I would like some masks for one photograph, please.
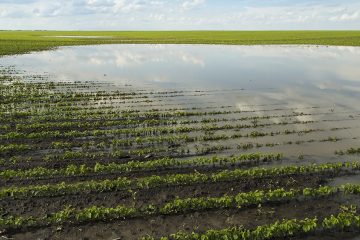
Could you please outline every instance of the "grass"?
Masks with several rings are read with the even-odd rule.
[[[60,46],[103,44],[145,43],[152,44],[223,44],[246,45],[277,44],[301,44],[324,45],[353,46],[360,46],[360,31],[119,31],[115,32],[107,31],[0,31],[0,56],[17,54],[21,54],[33,51],[38,51],[51,49]],[[62,38],[53,36],[100,36],[108,38]]]

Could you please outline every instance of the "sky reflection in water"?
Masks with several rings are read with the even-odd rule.
[[[3,58],[2,63],[6,65],[15,65],[28,72],[40,73],[45,71],[51,74],[57,80],[80,81],[94,80],[115,82],[119,85],[131,85],[135,87],[148,87],[156,89],[194,89],[198,90],[229,89],[238,89],[253,90],[244,95],[251,94],[251,102],[267,102],[272,101],[291,102],[305,105],[310,104],[314,101],[318,104],[333,104],[357,107],[352,104],[360,95],[360,48],[354,47],[280,46],[230,46],[208,45],[100,45],[94,46],[67,47],[52,51]]]
[[[190,99],[191,104],[187,104],[184,98],[166,99],[180,107],[190,107],[198,105],[208,106],[211,101],[215,106],[228,105],[234,106],[238,109],[255,111],[251,116],[269,114],[291,114],[292,111],[309,113],[314,115],[295,117],[300,121],[308,121],[330,119],[350,119],[351,121],[320,122],[322,124],[288,126],[297,130],[308,128],[321,128],[328,129],[349,126],[351,130],[332,132],[309,134],[309,138],[314,137],[319,139],[334,135],[348,139],[340,142],[330,148],[328,144],[318,144],[299,147],[284,146],[278,150],[290,153],[306,152],[323,156],[327,154],[332,157],[334,149],[344,149],[358,144],[360,140],[352,138],[360,136],[359,119],[360,107],[359,103],[360,95],[360,48],[354,47],[281,46],[230,46],[208,45],[99,45],[95,46],[65,47],[57,50],[2,58],[1,65],[15,65],[17,69],[24,70],[28,73],[40,74],[45,72],[51,75],[53,79],[60,81],[100,81],[113,82],[121,88],[128,88],[128,84],[134,88],[158,90],[170,89],[183,90],[217,90],[207,95]],[[263,112],[262,109],[276,109],[278,106],[287,111]],[[270,141],[288,141],[287,136],[280,136]],[[272,117],[269,121],[279,123],[285,119]],[[317,112],[335,113],[331,115],[316,115]],[[301,136],[289,136],[291,140],[302,139]]]

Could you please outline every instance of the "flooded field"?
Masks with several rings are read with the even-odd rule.
[[[357,239],[360,222],[357,208],[360,198],[359,158],[360,152],[360,47],[280,46],[159,45],[99,45],[97,46],[65,47],[55,50],[0,58],[0,233],[8,238],[21,239],[142,239],[254,239]]]

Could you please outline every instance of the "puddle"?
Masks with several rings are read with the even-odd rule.
[[[359,184],[360,182],[360,175],[354,175],[350,176],[345,176],[334,178],[329,184],[329,185],[334,186],[340,186],[348,183],[353,184]]]
[[[252,151],[280,151],[296,159],[300,155],[305,155],[304,161],[323,162],[348,158],[334,156],[334,151],[360,146],[360,107],[359,103],[360,91],[360,47],[276,46],[232,46],[210,45],[163,45],[125,44],[123,45],[107,45],[62,47],[55,50],[1,58],[1,63],[4,67],[13,66],[20,70],[19,74],[41,74],[48,75],[52,81],[81,82],[94,81],[108,83],[118,89],[128,89],[147,92],[155,91],[179,91],[173,96],[151,95],[149,99],[155,101],[150,104],[132,103],[127,107],[137,109],[202,108],[212,106],[208,111],[242,111],[232,114],[195,117],[186,117],[191,119],[214,118],[222,119],[227,118],[274,116],[264,121],[258,121],[272,125],[261,128],[242,129],[235,133],[249,134],[253,131],[273,132],[280,131],[299,131],[311,129],[321,129],[321,131],[304,134],[278,134],[261,138],[240,138],[223,141],[211,141],[204,144],[231,144],[233,148],[224,152],[238,153],[237,144],[251,143],[275,144],[271,147],[256,148]],[[278,123],[293,121],[314,121],[306,124],[294,124],[282,125]],[[119,107],[124,103],[111,100],[111,105]],[[53,36],[58,37],[100,37],[98,36]],[[234,134],[233,130],[223,131],[228,135]],[[336,142],[323,140],[339,138]],[[296,114],[291,119],[283,116]],[[230,106],[230,108],[220,108],[220,106]]]

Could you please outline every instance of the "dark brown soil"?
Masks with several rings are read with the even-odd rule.
[[[245,169],[259,165],[260,163],[265,164],[269,163],[267,161],[257,162],[248,161],[242,163],[225,166],[214,165],[212,166],[189,166],[169,168],[164,168],[152,170],[146,170],[126,172],[102,173],[90,173],[85,175],[71,176],[63,176],[61,175],[53,177],[31,178],[21,179],[23,178],[0,179],[0,185],[11,186],[25,186],[34,184],[38,185],[42,184],[57,183],[65,182],[68,183],[93,180],[114,179],[121,177],[136,178],[149,176],[154,175],[180,174],[185,173],[192,173],[196,172],[205,173],[209,173],[216,172],[227,169],[228,170],[232,170],[240,168]],[[65,165],[61,166],[64,167]]]
[[[184,198],[191,197],[211,196],[216,197],[226,194],[230,195],[234,195],[240,192],[244,192],[253,191],[257,189],[272,189],[282,187],[286,188],[311,187],[315,187],[319,185],[324,184],[331,175],[327,174],[325,175],[303,175],[283,176],[275,179],[270,177],[231,182],[207,183],[192,185],[166,187],[138,190],[135,196],[136,206],[142,206],[146,204],[162,204],[178,197]],[[134,195],[126,191],[113,191],[111,192],[93,193],[85,194],[60,196],[58,197],[34,197],[26,199],[6,199],[0,200],[0,208],[4,209],[4,213],[12,215],[19,215],[42,216],[49,212],[53,212],[61,210],[66,206],[70,205],[76,208],[82,208],[94,205],[99,206],[113,207],[120,204],[128,205],[132,203]]]
[[[272,223],[277,219],[281,220],[284,218],[300,218],[317,216],[320,218],[328,215],[337,213],[340,202],[336,200],[327,198],[310,201],[300,202],[295,201],[283,204],[265,205],[261,207],[238,209],[211,210],[202,212],[196,212],[180,215],[156,216],[145,218],[137,218],[104,223],[94,223],[75,226],[64,226],[61,228],[52,227],[25,232],[20,232],[8,236],[17,239],[114,239],[137,239],[142,236],[148,234],[159,237],[168,235],[181,230],[188,232],[194,231],[201,232],[210,229],[220,229],[237,225],[243,225],[248,228],[253,228],[257,226]]]

